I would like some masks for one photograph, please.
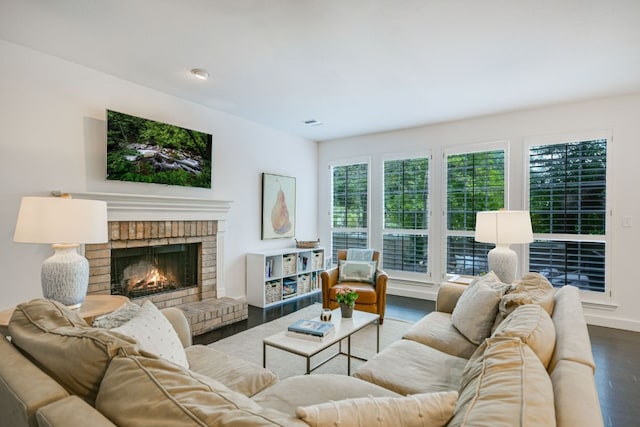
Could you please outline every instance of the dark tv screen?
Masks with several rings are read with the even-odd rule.
[[[152,183],[192,187],[211,188],[212,166],[212,135],[205,133],[118,112],[107,109],[107,180],[113,180]]]

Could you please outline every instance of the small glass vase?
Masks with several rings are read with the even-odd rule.
[[[340,303],[341,314],[342,318],[352,318],[353,312],[354,307],[350,305],[344,303]]]

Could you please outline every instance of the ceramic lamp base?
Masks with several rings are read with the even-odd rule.
[[[75,244],[61,245],[63,244],[53,244],[54,254],[43,262],[41,272],[41,281],[44,298],[55,300],[71,308],[77,308],[81,306],[85,299],[88,287],[89,273],[89,265],[87,259],[78,253],[77,249],[79,245]]]
[[[517,254],[508,246],[500,245],[489,251],[488,256],[488,264],[489,270],[494,272],[503,283],[511,284],[515,279],[517,264]]]

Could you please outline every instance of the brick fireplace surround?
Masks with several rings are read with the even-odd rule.
[[[197,199],[98,193],[71,194],[75,198],[81,198],[107,201],[109,225],[109,242],[104,244],[88,244],[85,248],[85,256],[89,260],[90,272],[88,294],[111,294],[111,250],[116,249],[190,243],[200,244],[198,255],[198,286],[184,289],[150,295],[132,300],[138,304],[148,298],[159,308],[173,306],[182,309],[190,323],[194,335],[198,335],[226,325],[246,319],[248,315],[247,301],[225,297],[224,256],[224,239],[226,219],[231,202],[225,202]]]

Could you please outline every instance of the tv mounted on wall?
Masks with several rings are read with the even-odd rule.
[[[205,133],[118,112],[107,109],[107,180],[114,180],[153,183],[192,187],[211,188],[212,166],[212,135]]]

